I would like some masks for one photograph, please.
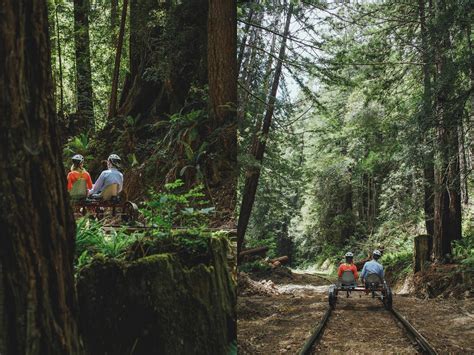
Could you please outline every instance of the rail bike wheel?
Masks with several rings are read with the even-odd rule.
[[[384,306],[387,310],[391,310],[392,309],[393,299],[392,292],[389,286],[387,285],[385,285],[385,294],[383,300]]]
[[[125,222],[135,222],[138,218],[138,208],[136,204],[132,202],[128,201],[123,205],[122,212],[122,220]]]
[[[334,309],[336,305],[337,299],[337,291],[335,285],[331,285],[329,288],[329,293],[328,298],[330,307]]]

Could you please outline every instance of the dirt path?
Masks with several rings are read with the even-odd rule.
[[[333,312],[325,329],[322,339],[313,351],[314,354],[319,353],[354,353],[363,354],[384,353],[411,354],[418,352],[411,342],[403,328],[389,312],[384,309],[380,301],[376,299],[367,298],[364,294],[360,299],[358,295],[353,295],[349,298],[339,297],[337,307]]]
[[[302,276],[296,275],[290,280],[294,283],[275,284],[274,289],[275,294],[244,296],[239,296],[237,305],[238,319],[238,353],[246,355],[255,354],[279,354],[284,353],[297,354],[306,338],[310,336],[312,330],[319,322],[326,308],[325,295],[327,287],[320,285],[328,282],[314,275]]]
[[[407,297],[395,297],[394,301],[394,305],[397,310],[406,317],[406,319],[416,327],[434,347],[439,353],[474,354],[474,299],[457,300],[452,298],[446,299],[441,298],[437,299],[422,299]]]
[[[272,292],[266,295],[239,296],[237,308],[238,316],[238,334],[239,354],[297,354],[312,331],[321,319],[327,307],[327,280],[314,275],[294,275],[292,279],[273,280]],[[333,313],[321,341],[316,348],[317,352],[328,353],[417,353],[417,348],[412,342],[403,328],[389,312],[385,310],[379,300],[374,300],[366,296],[353,295],[348,299],[340,296],[336,309]],[[439,353],[474,354],[474,299],[459,300],[449,299],[424,300],[409,297],[394,296],[394,305],[427,339]]]

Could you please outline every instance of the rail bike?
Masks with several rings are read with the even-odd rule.
[[[372,273],[368,274],[365,281],[365,285],[359,286],[355,280],[353,272],[349,270],[343,272],[341,277],[336,284],[331,285],[329,288],[329,304],[331,308],[335,308],[339,294],[345,294],[348,298],[352,292],[363,292],[368,295],[370,294],[372,298],[379,298],[383,303],[385,308],[388,310],[392,310],[392,292],[388,284],[379,275]]]
[[[118,193],[118,184],[113,184],[108,186],[98,195],[87,196],[87,192],[81,195],[71,196],[72,203],[75,215],[84,215],[89,214],[100,220],[103,219],[107,211],[111,212],[112,217],[116,217],[119,216],[123,222],[129,223],[137,221],[138,215],[138,208],[136,204],[128,200],[123,196]]]

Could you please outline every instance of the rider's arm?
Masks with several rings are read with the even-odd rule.
[[[366,264],[364,264],[360,277],[362,281],[365,277],[366,271]]]
[[[380,275],[383,280],[384,278],[384,273],[383,266],[380,266]]]
[[[72,189],[72,174],[73,173],[69,172],[67,178],[67,189],[68,191]]]
[[[88,189],[92,189],[93,188],[93,184],[89,173],[86,172],[86,184]]]
[[[354,277],[357,281],[358,277],[358,274],[356,264],[355,266],[353,263],[352,268],[354,275]]]
[[[89,192],[91,194],[95,194],[101,191],[103,187],[105,179],[105,171],[103,171],[100,175],[93,187]]]
[[[344,264],[341,264],[338,268],[338,277],[341,278],[342,276],[343,271],[342,269],[342,265]]]

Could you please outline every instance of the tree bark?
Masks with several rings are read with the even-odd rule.
[[[414,238],[414,273],[424,270],[427,262],[430,261],[432,249],[432,236],[428,235],[419,235]]]
[[[59,79],[60,99],[59,112],[59,116],[62,117],[64,116],[64,98],[63,81],[62,58],[61,44],[60,35],[60,30],[58,16],[58,6],[55,2],[55,17],[57,36],[56,38],[57,42],[57,50],[59,69]]]
[[[237,149],[237,136],[236,132],[237,122],[237,113],[236,109],[237,99],[237,70],[236,51],[237,37],[236,26],[237,20],[236,1],[209,0],[208,25],[208,74],[209,94],[210,116],[213,121],[213,130],[220,132],[213,146],[213,151],[217,153],[219,162],[213,163],[214,176],[219,176],[219,180],[236,179]],[[232,193],[235,193],[236,184],[234,184]]]
[[[248,34],[250,30],[250,24],[252,20],[254,14],[254,10],[252,7],[249,11],[248,15],[247,22],[244,29],[244,33],[239,49],[237,63],[238,67],[237,68],[237,73],[239,73],[242,64],[245,51],[245,50],[247,43]]]
[[[74,0],[74,30],[75,48],[76,70],[76,87],[77,109],[77,121],[74,128],[74,132],[78,133],[84,130],[87,131],[95,129],[93,104],[93,97],[90,48],[89,29],[89,21],[88,17],[90,9],[89,0]]]
[[[434,47],[436,51],[437,73],[439,80],[435,101],[436,114],[438,119],[437,132],[437,146],[435,172],[435,189],[433,254],[435,261],[442,262],[446,259],[447,254],[451,254],[451,241],[461,239],[461,230],[462,220],[461,211],[459,149],[458,129],[463,107],[460,107],[453,96],[456,71],[453,70],[453,64],[449,53],[451,48],[450,31],[451,21],[438,21],[443,27],[438,28]],[[445,17],[447,12],[454,9],[448,8],[444,0],[437,0],[435,9],[438,20]]]
[[[432,59],[430,53],[430,49],[428,45],[425,8],[425,0],[418,0],[419,13],[422,57],[423,61],[423,99],[422,116],[420,120],[420,129],[422,137],[423,145],[429,152],[422,152],[423,158],[424,196],[424,209],[426,231],[428,235],[434,235],[434,159],[431,141],[431,129],[433,126],[433,119],[431,77],[431,65]]]
[[[0,0],[0,197],[0,354],[82,354],[76,320],[77,308],[73,274],[73,260],[75,225],[68,199],[57,130],[53,91],[46,0]]]
[[[110,18],[111,38],[111,42],[115,47],[116,38],[116,34],[118,18],[118,0],[110,0]],[[125,2],[123,6],[124,7],[126,8],[125,4]],[[123,19],[123,15],[122,13],[122,17]]]
[[[262,124],[261,136],[256,138],[254,142],[252,152],[255,159],[260,165],[263,160],[264,154],[269,131],[273,116],[278,88],[282,69],[282,63],[285,57],[286,44],[293,10],[293,4],[291,1],[288,11],[281,45],[277,64],[275,69],[275,73],[265,116]],[[243,188],[242,198],[237,229],[237,246],[238,252],[243,249],[245,235],[255,199],[259,179],[261,171],[261,165],[250,167],[246,174],[244,189]]]
[[[115,60],[113,75],[111,91],[111,96],[109,106],[108,118],[114,117],[116,114],[117,105],[118,87],[119,74],[124,35],[125,31],[126,17],[127,14],[128,0],[123,0],[123,5],[121,19],[119,35],[117,45]]]

